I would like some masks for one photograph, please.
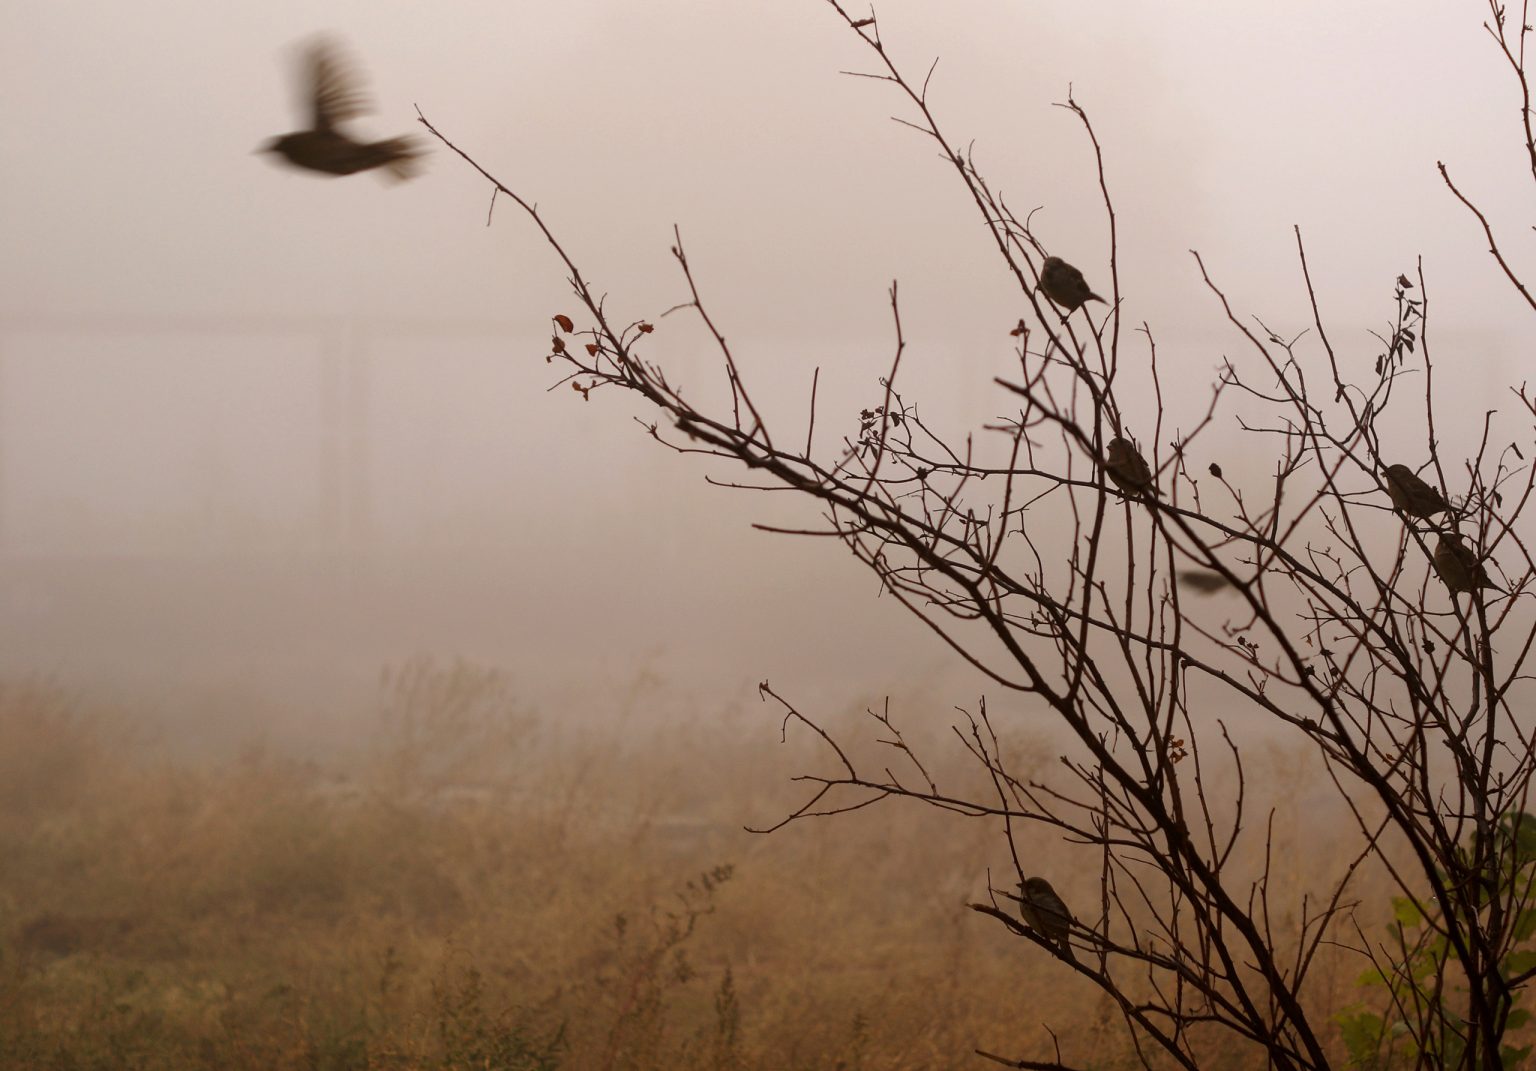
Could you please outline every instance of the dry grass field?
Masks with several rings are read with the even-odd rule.
[[[987,868],[1007,858],[992,825],[892,804],[759,836],[741,825],[778,819],[801,798],[788,777],[821,761],[808,743],[780,745],[771,712],[751,731],[703,720],[614,740],[595,732],[557,734],[519,706],[503,678],[473,667],[416,664],[390,675],[370,739],[322,764],[250,747],[233,759],[196,761],[135,739],[125,724],[42,685],[0,689],[0,1062],[5,1068],[442,1069],[930,1069],[986,1066],[973,1049],[1047,1058],[1051,1026],[1074,1062],[1102,1069],[1134,1066],[1112,1008],[1084,981],[963,905],[986,894]],[[1355,1001],[1355,965],[1319,969],[1326,1000]],[[1315,861],[1293,838],[1314,816],[1279,815],[1281,850]],[[1210,1067],[1245,1066],[1246,1056],[1212,1045]],[[1254,760],[1296,788],[1274,755]]]

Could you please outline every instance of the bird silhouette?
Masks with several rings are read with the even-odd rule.
[[[1495,588],[1484,566],[1473,551],[1465,545],[1460,534],[1451,532],[1440,535],[1432,559],[1433,568],[1452,594],[1473,591],[1480,588]]]
[[[1384,472],[1384,484],[1395,507],[1410,516],[1427,519],[1450,510],[1450,506],[1439,490],[1428,484],[1405,465],[1395,464],[1387,467]]]
[[[1149,466],[1134,444],[1122,437],[1115,437],[1107,444],[1105,469],[1112,482],[1128,495],[1135,495],[1150,490],[1153,494],[1157,493]]]
[[[416,173],[420,150],[415,140],[405,136],[370,142],[356,140],[337,129],[337,123],[368,111],[368,101],[358,88],[356,76],[335,41],[321,37],[308,44],[301,57],[303,105],[309,110],[310,128],[281,135],[266,142],[261,150],[279,155],[297,168],[337,176],[380,168],[393,178],[401,181]]]
[[[1228,582],[1226,578],[1218,573],[1206,570],[1182,570],[1177,573],[1178,581],[1204,595],[1213,594],[1227,586]]]
[[[1072,962],[1076,962],[1069,940],[1073,916],[1047,880],[1042,877],[1030,877],[1020,884],[1020,913],[1026,924],[1059,950],[1063,957]]]
[[[1103,298],[1093,292],[1087,283],[1081,271],[1058,257],[1050,256],[1043,261],[1040,277],[1040,286],[1050,300],[1070,313],[1090,301],[1104,302]]]

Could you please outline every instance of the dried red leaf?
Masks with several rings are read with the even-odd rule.
[[[569,333],[574,329],[574,324],[571,318],[562,314],[558,314],[553,317],[555,323],[559,326],[562,331]]]

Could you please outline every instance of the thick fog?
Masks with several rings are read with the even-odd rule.
[[[630,417],[643,411],[610,391],[582,401],[544,360],[553,313],[578,314],[557,259],[513,204],[491,205],[486,182],[438,144],[414,181],[301,174],[254,150],[299,123],[294,50],[319,31],[346,43],[378,108],[355,124],[372,137],[419,132],[414,108],[541,211],[619,318],[657,321],[644,354],[707,398],[723,381],[717,360],[687,312],[656,319],[687,296],[668,249],[679,226],[697,278],[755,393],[782,427],[802,430],[813,371],[819,367],[822,446],[856,430],[857,409],[877,403],[893,345],[887,287],[899,279],[908,344],[903,383],[934,423],[959,434],[1010,408],[992,378],[1008,370],[1019,304],[971,199],[930,143],[890,118],[913,115],[894,87],[838,73],[870,69],[872,56],[820,0],[523,0],[519,4],[8,2],[0,18],[0,667],[187,710],[279,705],[308,732],[371,686],[381,667],[423,653],[502,666],[540,707],[617,717],[654,691],[647,713],[746,702],[758,680],[830,703],[905,691],[949,706],[982,686],[833,542],[761,534],[752,521],[807,523],[815,514],[781,497],[710,487],[726,470],[660,449]],[[1227,5],[888,0],[877,7],[889,55],[918,79],[934,58],[933,111],[1020,215],[1036,207],[1035,233],[1095,279],[1107,277],[1108,235],[1087,138],[1060,102],[1070,90],[1094,120],[1118,214],[1125,325],[1151,325],[1169,378],[1171,426],[1197,420],[1222,355],[1240,347],[1187,251],[1197,248],[1236,306],[1288,337],[1311,326],[1291,226],[1300,225],[1332,338],[1346,359],[1370,362],[1392,315],[1392,281],[1423,258],[1442,384],[1445,449],[1459,458],[1523,372],[1530,331],[1476,224],[1436,173],[1442,159],[1528,259],[1528,185],[1514,84],[1472,3]],[[1241,480],[1270,472],[1252,439],[1223,424],[1205,440]]]

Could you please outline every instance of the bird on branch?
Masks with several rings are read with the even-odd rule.
[[[1405,465],[1395,464],[1387,467],[1383,475],[1383,481],[1394,506],[1405,514],[1422,519],[1429,519],[1438,514],[1450,511],[1451,507],[1440,491],[1423,480]]]
[[[1093,292],[1079,269],[1055,256],[1049,256],[1043,262],[1040,277],[1040,286],[1050,300],[1070,313],[1090,301],[1106,302],[1103,298]]]
[[[1474,552],[1464,544],[1462,535],[1451,532],[1440,535],[1432,559],[1433,568],[1451,593],[1472,592],[1482,588],[1496,588],[1482,563]]]
[[[1020,913],[1025,923],[1058,949],[1065,959],[1076,962],[1069,940],[1073,916],[1047,880],[1039,876],[1028,878],[1020,884]]]
[[[1155,495],[1159,493],[1153,485],[1153,476],[1149,465],[1133,443],[1122,437],[1115,437],[1107,444],[1105,469],[1112,482],[1127,495],[1137,495],[1149,491]]]

